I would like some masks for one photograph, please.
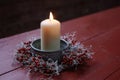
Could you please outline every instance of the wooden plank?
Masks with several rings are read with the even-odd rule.
[[[99,55],[98,56],[98,57],[93,58],[95,59],[95,63],[99,66],[97,70],[96,69],[94,73],[94,67],[93,70],[92,68],[93,72],[91,70],[91,74],[84,79],[89,80],[87,79],[91,78],[92,74],[93,75],[95,76],[90,80],[102,80],[106,79],[106,77],[112,73],[117,69],[120,67],[120,53],[119,55],[120,51],[119,49],[120,47],[120,36],[119,38],[120,31],[119,33],[120,29],[120,24],[119,26],[112,30],[107,33],[93,39],[89,40],[83,44],[88,45],[92,44],[95,52],[96,52],[96,55],[95,56]],[[104,52],[105,53],[100,53],[99,54],[100,50]],[[104,56],[107,55],[106,57]],[[119,77],[120,79],[120,76]]]
[[[109,31],[109,30],[118,26],[119,26],[120,22],[119,23],[120,19],[120,14],[119,16],[120,12],[120,7],[116,7],[118,8],[115,8],[101,12],[86,16],[79,18],[73,20],[67,21],[61,25],[63,26],[61,27],[65,27],[63,29],[65,30],[61,32],[63,33],[75,31],[79,31],[77,32],[78,34],[77,38],[81,40],[79,41],[82,41],[88,39],[88,38],[87,36],[91,35],[91,36],[95,37],[93,36],[99,36],[97,35],[102,34]],[[70,29],[67,28],[69,27]],[[82,37],[85,36],[84,38]],[[89,32],[89,35],[88,34]]]
[[[105,76],[106,71],[104,74],[103,71],[101,72],[101,69],[104,69],[106,67],[110,69],[107,70],[110,70],[116,68],[117,64],[116,64],[114,60],[113,62],[113,57],[112,57],[103,51],[98,51],[96,52],[97,54],[95,56],[95,60],[94,64],[90,66],[85,68],[85,69],[82,70],[80,69],[76,71],[69,71],[63,72],[60,76],[56,77],[55,76],[55,80],[80,80],[78,79],[83,80],[88,80],[89,77],[89,80],[103,80],[106,75]],[[27,72],[23,69],[24,70],[20,69],[19,69],[17,70],[16,70],[7,74],[6,74],[2,76],[0,76],[0,80],[14,80],[12,79],[17,80],[21,80],[19,79],[28,80],[26,79],[31,80],[39,80],[42,76],[43,75],[35,74],[31,75],[27,75]],[[99,73],[99,76],[101,77],[98,78],[95,76]],[[99,71],[100,72],[103,74],[104,75],[100,75]],[[111,66],[111,64],[112,62],[114,66]],[[108,75],[109,72],[107,72],[107,75]],[[102,57],[102,61],[101,59]],[[110,65],[110,68],[109,67]]]
[[[77,39],[81,41],[84,41],[90,39],[94,37],[97,37],[97,35],[100,35],[107,32],[108,31],[114,29],[116,27],[118,27],[120,19],[120,14],[119,16],[120,11],[120,7],[118,8],[117,8],[110,10],[98,13],[99,14],[95,14],[80,18],[69,21],[62,23],[62,34],[69,32],[76,31],[77,31]],[[37,30],[33,30],[35,31],[28,32],[21,34],[6,38],[0,40],[0,52],[1,50],[0,55],[1,53],[0,60],[1,62],[0,63],[1,67],[0,65],[0,74],[1,74],[8,71],[15,69],[17,67],[10,65],[12,64],[15,51],[14,50],[16,49],[16,45],[20,43],[21,41],[25,41],[29,39],[31,39],[31,37],[34,37],[39,38],[39,29]],[[102,52],[104,53],[103,50]],[[97,44],[96,46],[98,46]],[[106,23],[108,24],[105,24]]]
[[[119,58],[120,56],[119,52],[120,53],[119,47],[120,49],[120,34],[119,36],[120,32],[120,25],[118,26],[117,27],[113,29],[108,32],[106,32],[106,33],[99,36],[95,38],[91,38],[90,40],[84,42],[85,45],[89,45],[92,44],[94,49],[95,48],[101,49],[101,48],[105,51],[103,52],[107,52],[112,56],[116,57],[116,60],[117,58],[120,62]]]
[[[120,80],[120,68],[118,69],[106,78],[105,80]]]
[[[93,64],[91,64],[91,65],[81,69],[80,67],[77,71],[67,71],[63,72],[60,76],[56,77],[54,77],[54,80],[89,80],[87,79],[92,80],[103,80],[117,69],[120,67],[120,56],[119,52],[120,53],[119,49],[120,45],[119,44],[120,40],[119,36],[120,32],[120,27],[116,27],[116,28],[110,31],[105,34],[99,36],[84,42],[85,45],[89,45],[92,44],[93,46],[93,48],[96,53],[94,57]],[[34,74],[28,75],[26,71],[23,69],[18,69],[14,71],[4,75],[0,77],[0,80],[21,80],[19,79],[28,80],[40,80],[41,76],[42,77],[44,76],[40,74]],[[111,46],[113,45],[114,47],[112,48],[117,48],[118,52],[116,53],[113,52],[115,51],[109,50],[109,46]],[[111,44],[108,46],[105,44]],[[116,46],[114,46],[115,44]],[[117,59],[116,57],[117,55]]]
[[[0,59],[0,74],[1,74],[8,71],[12,70],[16,68],[17,67],[12,65],[15,53],[18,46],[18,44],[19,44],[23,41],[27,41],[28,39],[32,39],[30,38],[35,36],[38,37],[36,33],[40,32],[37,30],[34,31],[32,31],[28,33],[24,33],[17,36],[13,36],[8,38],[1,39],[0,42],[0,56],[1,54]]]

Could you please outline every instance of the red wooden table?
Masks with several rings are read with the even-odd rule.
[[[79,69],[76,71],[66,71],[60,74],[62,75],[53,78],[56,80],[120,80],[120,50],[119,52],[120,46],[120,7],[116,7],[118,8],[112,8],[112,9],[100,12],[90,15],[78,18],[73,20],[67,21],[62,23],[62,34],[69,32],[76,31],[77,31],[77,39],[87,46],[88,45],[93,45],[93,49],[95,53],[93,62],[94,63],[87,67],[86,66],[83,70]],[[16,47],[20,42],[29,40],[30,39],[33,37],[39,38],[39,36],[40,30],[38,29],[36,30],[35,30],[17,35],[1,39],[0,40],[0,80],[41,80],[39,79],[43,76],[39,74],[32,74],[28,75],[27,71],[21,68],[19,68],[19,66],[12,65]]]

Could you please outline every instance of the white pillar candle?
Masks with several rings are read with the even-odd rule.
[[[41,22],[41,50],[46,51],[53,51],[61,49],[60,48],[60,25],[61,25],[59,21],[54,19],[52,14],[50,11],[50,14],[49,19],[47,19]]]

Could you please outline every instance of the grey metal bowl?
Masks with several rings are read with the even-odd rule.
[[[45,51],[41,50],[41,39],[38,39],[34,41],[31,43],[31,51],[33,55],[36,54],[40,55],[46,60],[48,60],[50,58],[54,60],[55,62],[56,60],[60,61],[63,54],[62,55],[62,51],[68,48],[68,43],[64,40],[61,39],[60,42],[60,50],[54,51]]]

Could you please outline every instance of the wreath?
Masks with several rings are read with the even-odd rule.
[[[33,42],[31,41],[23,42],[22,44],[17,50],[15,57],[15,61],[20,64],[31,72],[39,72],[45,75],[58,75],[64,70],[73,68],[72,69],[76,68],[75,69],[81,65],[84,65],[90,62],[92,58],[92,56],[94,53],[91,48],[93,46],[85,47],[83,44],[76,40],[76,36],[75,38],[76,33],[74,32],[72,33],[68,33],[62,36],[61,38],[68,42],[69,45],[67,49],[62,51],[61,54],[63,54],[63,57],[61,59],[61,63],[58,63],[58,61],[55,61],[50,58],[46,61],[42,58],[43,57],[37,54],[33,55],[32,56],[31,50],[31,46],[29,45]]]

